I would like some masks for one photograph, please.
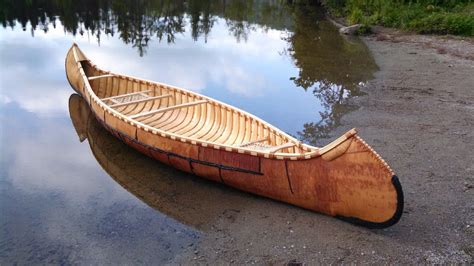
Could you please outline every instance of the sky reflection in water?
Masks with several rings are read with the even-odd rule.
[[[26,2],[18,1],[8,8],[0,20],[6,27],[0,29],[0,211],[0,261],[26,263],[69,262],[96,263],[103,259],[125,262],[165,262],[172,259],[201,235],[220,214],[246,197],[222,187],[197,180],[153,161],[131,150],[88,120],[82,123],[92,124],[87,132],[89,145],[80,142],[70,119],[70,96],[73,92],[65,78],[64,57],[72,42],[76,42],[90,59],[104,69],[187,88],[241,108],[310,143],[315,143],[335,126],[347,108],[346,99],[359,94],[357,83],[367,81],[377,68],[364,45],[358,40],[346,40],[326,21],[322,20],[319,9],[310,5],[289,5],[285,2],[259,1],[230,1],[227,7],[221,1],[214,10],[202,9],[193,1],[174,12],[177,20],[171,40],[166,27],[159,42],[159,32],[122,32],[117,28],[137,29],[134,20],[117,13],[110,22],[107,16],[96,19],[82,15],[82,26],[77,26],[78,20],[71,19],[75,7],[63,7],[64,14],[51,7],[22,13]],[[38,23],[37,15],[46,12],[65,16],[47,24]],[[105,28],[100,28],[98,21],[116,30],[113,35]],[[164,18],[144,16],[150,24]],[[131,10],[127,16],[143,15],[141,10]],[[99,5],[117,7],[106,0]],[[190,186],[197,196],[188,198]],[[149,187],[153,193],[147,193],[142,187]],[[91,139],[100,141],[94,146]]]

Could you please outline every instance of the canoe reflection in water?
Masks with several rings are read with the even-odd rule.
[[[116,138],[102,127],[91,112],[89,107],[83,98],[77,94],[72,94],[69,99],[69,111],[72,122],[81,142],[87,139],[93,154],[98,162],[108,175],[124,188],[149,206],[170,217],[182,223],[197,229],[203,230],[215,220],[230,210],[240,209],[237,202],[242,202],[243,194],[224,186],[196,178],[192,178],[192,175],[185,173],[151,159],[134,150]]]

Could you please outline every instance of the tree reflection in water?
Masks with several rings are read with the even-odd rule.
[[[298,133],[298,137],[304,141],[316,145],[321,144],[321,140],[328,137],[330,132],[339,125],[341,117],[352,107],[348,105],[348,99],[354,96],[360,95],[359,84],[372,78],[372,74],[378,69],[366,46],[358,39],[348,39],[338,34],[337,29],[328,21],[324,19],[324,13],[313,5],[302,3],[293,8],[294,26],[293,32],[287,39],[289,46],[287,52],[292,58],[299,71],[298,76],[291,78],[297,86],[310,91],[321,101],[325,111],[320,112],[321,119],[318,123],[310,122],[304,124],[304,129]]]
[[[288,44],[283,54],[290,57],[299,71],[298,76],[290,78],[297,87],[311,91],[321,102],[324,108],[319,122],[310,122],[305,124],[303,130],[297,133],[299,138],[308,143],[317,145],[321,139],[327,137],[329,132],[338,125],[342,115],[347,112],[348,107],[347,100],[351,97],[360,94],[358,83],[370,79],[377,68],[367,48],[358,40],[348,40],[337,33],[337,29],[326,20],[320,7],[310,0],[291,1],[287,0],[123,0],[25,0],[21,1],[1,0],[3,9],[0,13],[0,21],[4,27],[14,27],[17,21],[25,31],[30,22],[32,36],[37,29],[48,33],[49,27],[55,27],[57,19],[61,22],[66,32],[83,35],[88,34],[94,36],[100,44],[102,35],[118,36],[123,42],[132,46],[143,56],[152,39],[173,44],[178,34],[183,34],[189,23],[192,38],[196,41],[202,38],[206,41],[218,18],[224,19],[229,34],[238,41],[246,41],[251,31],[273,29],[287,32],[285,39]]]
[[[246,40],[250,32],[258,27],[282,29],[289,26],[291,18],[284,16],[287,6],[284,1],[202,0],[123,0],[119,1],[105,0],[67,0],[63,1],[37,0],[25,1],[2,0],[3,11],[0,15],[0,21],[4,27],[14,27],[17,20],[25,31],[29,21],[31,25],[31,33],[38,29],[47,32],[50,26],[55,27],[56,19],[61,22],[66,31],[74,35],[87,33],[96,37],[99,43],[102,34],[108,34],[113,36],[117,33],[124,42],[138,49],[140,55],[144,55],[149,42],[153,38],[170,43],[174,42],[177,34],[184,33],[187,22],[189,20],[192,39],[197,40],[202,37],[206,40],[218,16],[224,18],[229,31],[237,40]]]

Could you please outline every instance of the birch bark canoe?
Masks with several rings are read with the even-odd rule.
[[[206,96],[173,86],[106,71],[99,68],[88,59],[74,43],[67,53],[65,64],[67,78],[74,90],[84,98],[98,121],[115,136],[139,151],[161,162],[187,172],[249,192],[285,202],[371,228],[385,228],[398,222],[403,212],[403,192],[397,177],[388,165],[353,129],[324,147],[314,147],[303,143],[264,121],[244,111]]]

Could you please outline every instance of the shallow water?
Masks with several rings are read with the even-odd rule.
[[[127,263],[168,262],[197,243],[201,235],[212,229],[212,225],[220,216],[244,207],[241,203],[248,195],[192,177],[155,162],[135,152],[107,133],[90,118],[66,80],[64,69],[64,58],[67,50],[74,41],[96,64],[105,69],[187,88],[236,106],[256,115],[306,142],[316,144],[338,123],[341,116],[350,109],[347,99],[359,95],[359,87],[378,69],[364,44],[357,39],[345,39],[325,20],[319,7],[300,2],[293,4],[282,1],[146,1],[76,1],[69,3],[54,1],[16,1],[6,5],[0,20],[4,26],[0,28],[1,85],[0,98],[0,262],[39,263],[96,263],[102,261]]]

